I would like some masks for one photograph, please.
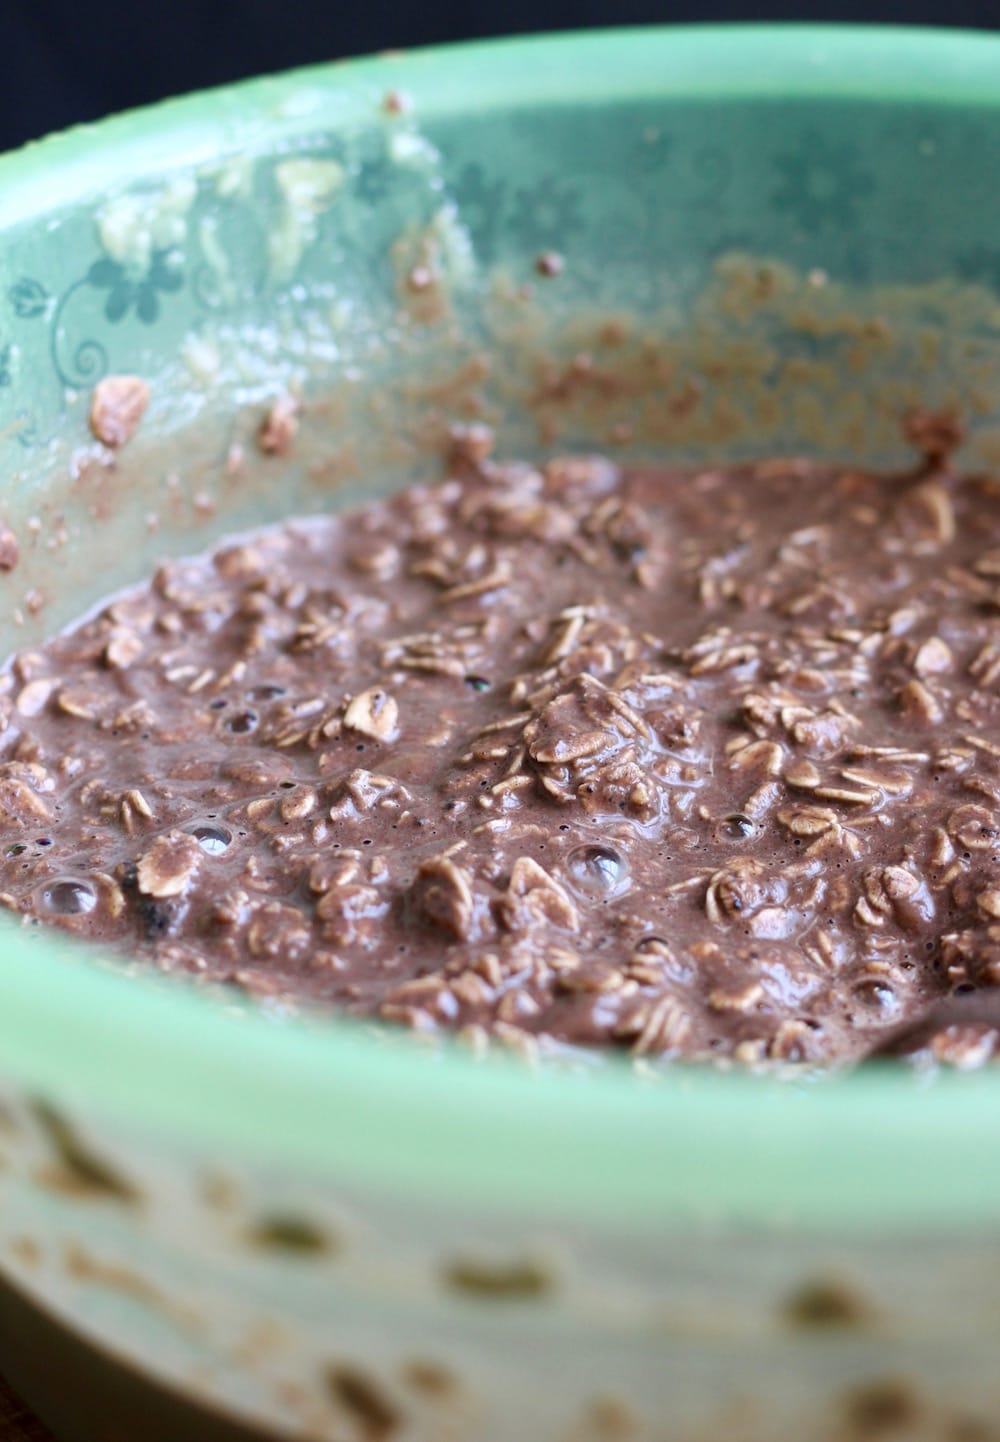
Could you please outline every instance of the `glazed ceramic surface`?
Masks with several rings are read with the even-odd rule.
[[[963,462],[990,470],[1000,458],[1000,42],[991,38],[873,29],[621,31],[467,47],[326,67],[169,104],[47,141],[0,162],[0,521],[20,537],[22,561],[0,580],[0,653],[23,647],[153,564],[254,522],[344,505],[434,472],[439,443],[454,420],[488,420],[508,455],[586,446],[699,459],[798,451],[880,463],[905,457],[898,417],[909,405],[957,406],[968,425]],[[999,1437],[1000,1079],[984,1075],[923,1084],[885,1069],[818,1085],[588,1063],[552,1070],[206,996],[129,975],[57,937],[0,923],[0,1268],[28,1298],[91,1343],[201,1404],[282,1435],[363,1442],[604,1442],[817,1442],[896,1431],[928,1442]],[[140,373],[153,397],[141,434],[115,458],[87,430],[90,390],[105,373]],[[268,401],[292,386],[306,398],[300,440],[288,464],[257,456],[252,437]],[[537,259],[555,250],[565,262],[558,277],[539,274]],[[435,277],[429,289],[407,282],[419,265]]]

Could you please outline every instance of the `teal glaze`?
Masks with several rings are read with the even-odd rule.
[[[719,261],[737,251],[830,279],[860,314],[893,287],[905,334],[877,384],[909,393],[977,393],[976,423],[987,435],[995,423],[1000,323],[1000,41],[985,36],[826,28],[619,31],[470,46],[312,69],[167,104],[42,142],[0,162],[0,511],[21,526],[37,509],[69,507],[75,528],[59,615],[136,575],[157,549],[183,546],[169,526],[141,543],[142,477],[120,501],[122,545],[96,559],[99,534],[67,477],[72,456],[86,444],[86,394],[102,373],[135,369],[152,382],[151,436],[168,437],[200,424],[220,464],[232,415],[297,375],[314,389],[397,383],[409,361],[491,342],[496,285],[534,286],[542,332],[582,310],[637,315],[684,349]],[[567,1216],[795,1215],[816,1224],[911,1226],[995,1219],[1000,1202],[999,1077],[952,1078],[929,1089],[887,1069],[809,1086],[679,1070],[645,1086],[620,1066],[534,1075],[501,1059],[475,1065],[451,1046],[437,1052],[341,1023],[234,1012],[177,984],[118,976],[53,935],[30,935],[5,917],[0,925],[0,1066],[12,1083],[116,1117],[127,1126],[320,1176],[330,1172],[427,1198],[460,1197],[517,1210],[555,1201]],[[452,319],[428,330],[400,320],[393,247],[431,232],[454,291]],[[806,337],[757,312],[730,316],[732,334],[774,352],[765,391],[787,360],[825,361],[838,378],[850,375],[851,351],[836,325]],[[779,417],[763,439],[741,432],[743,449],[806,446],[810,430],[779,392]],[[8,621],[43,558],[0,581],[0,651],[31,635]],[[224,354],[212,383],[198,388],[179,358],[193,342]],[[839,453],[882,453],[861,388],[856,446],[831,438]],[[248,501],[239,519],[276,514],[299,493],[272,485],[265,502]],[[548,247],[567,258],[559,282],[539,282],[533,262]],[[519,437],[517,406],[499,399],[483,385]],[[384,107],[390,90],[404,97],[401,115]],[[714,335],[728,312],[712,301]],[[686,452],[714,453],[695,436]]]

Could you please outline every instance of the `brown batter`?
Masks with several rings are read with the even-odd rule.
[[[970,1066],[993,1054],[1000,1018],[947,1000],[1000,982],[1000,487],[947,475],[937,453],[919,475],[876,476],[789,460],[692,473],[619,468],[600,457],[494,465],[476,431],[463,438],[449,480],[343,517],[297,521],[175,565],[38,651],[19,655],[0,679],[0,898],[6,906],[177,971],[233,984],[280,1003],[317,1002],[423,1029],[448,1027],[529,1049],[609,1043],[640,1053],[838,1064],[895,1048]]]

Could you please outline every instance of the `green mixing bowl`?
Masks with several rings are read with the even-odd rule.
[[[793,451],[875,462],[902,460],[899,414],[912,404],[957,405],[969,427],[962,463],[989,469],[1000,454],[1000,40],[880,28],[627,30],[479,45],[324,67],[164,105],[40,143],[0,163],[0,517],[21,539],[20,565],[0,578],[0,654],[25,646],[168,554],[198,548],[225,531],[299,511],[336,507],[434,471],[436,446],[451,420],[486,418],[508,454],[581,446],[700,459]],[[333,1442],[642,1442],[812,1442],[886,1434],[942,1440],[999,1438],[1000,1078],[990,1074],[923,1083],[890,1068],[808,1086],[686,1070],[646,1077],[613,1063],[557,1072],[337,1022],[246,1008],[116,971],[63,939],[0,923],[0,1359],[67,1439],[237,1436],[237,1424]],[[113,456],[87,433],[89,391],[104,373],[142,374],[154,397],[139,438]],[[307,396],[301,443],[288,463],[257,456],[251,438],[267,401],[293,385]],[[405,284],[418,263],[439,277],[428,291]],[[535,269],[550,249],[566,259],[557,277]]]

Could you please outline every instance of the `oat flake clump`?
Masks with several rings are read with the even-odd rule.
[[[20,558],[20,547],[15,533],[8,527],[0,525],[0,572],[10,572],[16,567]]]
[[[541,465],[495,461],[485,426],[456,430],[446,479],[350,515],[292,523],[228,543],[209,556],[162,565],[149,584],[10,665],[0,679],[0,899],[8,908],[116,947],[157,968],[224,983],[289,1006],[316,1002],[426,1031],[455,1028],[475,1048],[494,1040],[528,1054],[604,1045],[638,1055],[838,1066],[889,1051],[966,1069],[993,1057],[1000,1023],[1000,811],[1000,495],[993,483],[950,475],[944,457],[958,435],[948,418],[915,415],[909,429],[924,458],[911,474],[885,477],[782,458],[724,471],[623,470],[604,457],[563,457]],[[295,405],[276,402],[258,442],[279,455],[294,438]]]
[[[103,378],[94,389],[90,412],[90,426],[95,437],[110,448],[116,449],[125,445],[136,433],[151,399],[148,387],[140,377],[128,375],[116,375]]]
[[[296,399],[290,396],[282,396],[274,402],[260,424],[257,435],[257,443],[260,450],[267,455],[284,456],[291,452],[298,431],[299,421],[299,404]]]

